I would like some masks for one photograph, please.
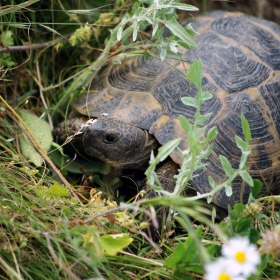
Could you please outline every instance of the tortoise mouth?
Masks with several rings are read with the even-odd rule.
[[[142,154],[141,157],[130,160],[127,158],[124,159],[118,158],[115,160],[111,160],[107,158],[103,155],[101,151],[96,148],[91,147],[87,149],[84,150],[87,154],[108,164],[115,168],[120,169],[135,169],[139,168],[143,166],[148,162],[150,157],[150,153],[146,154]]]
[[[148,162],[150,155],[146,156],[145,156],[136,160],[130,161],[132,162],[127,161],[123,162],[113,161],[107,159],[103,156],[99,157],[100,160],[107,163],[113,167],[119,169],[135,169],[140,168],[146,164]]]

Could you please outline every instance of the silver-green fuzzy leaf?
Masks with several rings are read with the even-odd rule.
[[[24,122],[28,127],[37,141],[45,151],[48,151],[50,148],[53,140],[51,130],[49,124],[45,121],[36,116],[36,115],[24,110],[20,110],[18,113]],[[41,166],[43,163],[43,159],[32,143],[28,138],[24,132],[21,129],[19,132],[19,138],[20,148],[22,153],[25,158],[29,160],[37,167]]]

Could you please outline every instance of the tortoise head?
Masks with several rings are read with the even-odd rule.
[[[123,169],[132,169],[139,168],[147,162],[150,156],[151,151],[159,145],[155,138],[145,130],[143,130],[135,126],[115,119],[96,119],[90,122],[83,130],[83,143],[84,149],[87,154],[107,163],[116,168]]]

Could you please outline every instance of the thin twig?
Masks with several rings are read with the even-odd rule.
[[[63,37],[43,43],[39,44],[28,45],[22,46],[4,46],[1,48],[0,49],[0,53],[19,52],[37,50],[42,49],[49,46],[53,45],[60,41],[68,39],[72,34],[73,33],[66,35],[63,36]]]

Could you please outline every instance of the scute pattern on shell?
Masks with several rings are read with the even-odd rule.
[[[193,49],[185,55],[187,60],[190,57],[198,55],[202,62],[206,61],[211,63],[204,64],[204,71],[210,74],[212,78],[219,87],[229,93],[234,93],[239,92],[247,88],[257,86],[268,78],[270,73],[270,69],[262,63],[256,60],[252,56],[247,54],[238,43],[235,47],[231,42],[225,42],[225,39],[211,32],[208,33],[201,34],[197,40],[199,47],[198,51]]]
[[[127,63],[122,67],[117,66],[113,67],[108,78],[108,82],[116,88],[125,90],[129,89],[130,90],[143,91],[143,92],[151,90],[153,88],[154,80],[161,74],[164,69],[161,64],[160,61],[156,62],[147,57],[142,57],[142,63],[138,64],[137,60],[132,60],[131,63]]]
[[[253,18],[248,16],[247,18],[236,18],[222,19],[214,21],[211,25],[211,29],[222,35],[232,39],[247,48],[252,52],[264,62],[271,66],[275,70],[279,70],[280,65],[280,61],[279,52],[276,50],[280,48],[279,39],[279,30],[275,29],[276,34],[271,27],[275,26],[268,23],[265,27],[260,20],[261,27],[257,25],[258,19]],[[243,28],[246,30],[246,37],[238,35]],[[251,19],[254,23],[250,21]]]
[[[248,168],[252,176],[261,180],[263,184],[263,191],[275,192],[280,190],[280,46],[280,27],[273,23],[241,14],[214,12],[197,19],[192,26],[201,34],[196,38],[199,48],[184,51],[183,59],[187,68],[196,59],[200,59],[203,65],[204,76],[203,81],[203,88],[213,93],[214,97],[204,103],[201,109],[203,114],[212,113],[211,118],[207,122],[209,130],[212,126],[217,126],[219,135],[214,141],[214,150],[210,156],[205,162],[207,169],[198,171],[192,182],[195,188],[202,193],[210,191],[211,187],[208,182],[208,176],[212,177],[218,185],[222,183],[226,178],[219,161],[219,155],[223,155],[228,158],[234,168],[238,168],[241,152],[235,143],[234,135],[243,136],[240,115],[244,114],[250,125],[253,138],[251,144],[252,152],[247,163]],[[185,96],[195,96],[196,88],[184,77],[185,69],[179,59],[171,59],[165,62],[149,57],[141,58],[124,61],[122,65],[112,65],[107,67],[95,83],[93,90],[90,94],[79,97],[75,103],[75,107],[81,114],[93,117],[99,117],[105,113],[111,118],[115,118],[150,131],[161,144],[178,137],[184,138],[179,145],[181,149],[186,148],[186,136],[179,123],[178,118],[180,114],[186,116],[192,123],[195,109],[181,104],[181,98]],[[249,186],[242,182],[241,178],[237,178],[233,183],[233,193],[232,197],[227,197],[223,189],[213,198],[214,202],[224,208],[243,199],[245,203],[249,193]],[[179,165],[182,161],[179,151],[175,151],[170,157]]]

